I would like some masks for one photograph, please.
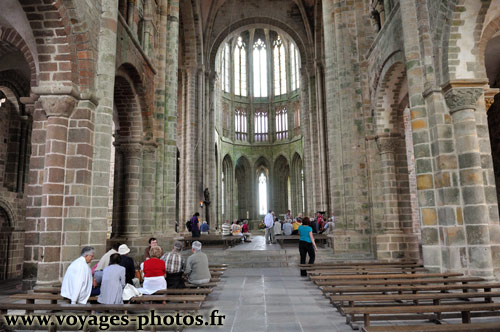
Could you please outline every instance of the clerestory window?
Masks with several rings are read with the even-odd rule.
[[[237,140],[246,141],[247,139],[247,115],[245,110],[240,109],[236,109],[235,112],[235,136]]]
[[[228,43],[226,42],[222,53],[221,66],[221,79],[222,87],[223,91],[229,93],[230,91],[230,81],[229,77],[230,71],[229,72],[230,64],[230,48]]]
[[[266,111],[256,111],[255,114],[254,122],[255,134],[255,141],[260,142],[269,140],[268,139],[268,115]]]
[[[234,66],[235,94],[242,96],[247,96],[247,79],[246,45],[243,41],[241,37],[238,37],[235,47],[234,54]]]
[[[276,113],[276,139],[279,140],[287,139],[288,137],[288,122],[287,109],[285,108],[281,108],[283,109],[279,109]]]
[[[286,84],[287,84],[286,79],[286,63],[285,48],[283,43],[279,35],[275,41],[274,40],[273,49],[274,85],[274,95],[277,96],[287,93]]]
[[[266,45],[264,41],[260,38],[253,44],[253,70],[254,90],[253,92],[255,97],[268,97],[267,84],[267,62]]]
[[[299,62],[299,54],[297,48],[293,42],[291,43],[290,44],[290,48],[291,70],[291,90],[294,91],[300,87]]]

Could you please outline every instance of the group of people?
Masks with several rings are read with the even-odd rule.
[[[84,247],[81,252],[81,256],[72,262],[66,271],[61,288],[61,296],[70,300],[72,304],[86,304],[90,296],[98,296],[97,302],[104,304],[122,304],[124,297],[124,289],[132,289],[134,294],[151,294],[169,288],[184,288],[186,279],[189,283],[200,285],[209,282],[211,277],[207,256],[201,251],[202,245],[198,240],[192,243],[192,254],[185,261],[181,255],[183,247],[182,243],[178,241],[174,243],[172,251],[164,254],[162,249],[155,238],[150,238],[144,253],[144,260],[137,275],[133,259],[129,256],[130,250],[126,244],[115,243],[112,248],[102,256],[98,263],[91,269],[88,264],[94,259],[95,251],[94,247]],[[142,288],[139,280],[143,279]]]
[[[209,234],[210,227],[206,221],[201,222],[200,217],[200,215],[197,211],[186,224],[188,230],[191,231],[192,235],[193,238],[202,236],[200,235],[202,234]]]

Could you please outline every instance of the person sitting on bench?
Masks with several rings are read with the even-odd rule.
[[[283,235],[287,236],[292,235],[293,227],[291,222],[289,221],[291,220],[287,220],[283,225]]]
[[[202,235],[208,235],[209,233],[209,226],[207,222],[208,221],[203,221],[201,227],[200,226],[200,231]]]
[[[183,277],[183,273],[184,263],[181,253],[183,248],[183,244],[179,241],[174,242],[173,250],[167,254],[163,255],[161,259],[165,262],[166,274],[167,289],[185,288]]]
[[[103,272],[103,276],[101,286],[101,292],[99,296],[97,301],[102,304],[123,304],[122,294],[126,283],[126,271],[124,266],[120,266],[121,256],[118,252],[110,256],[109,265],[105,268]]]
[[[165,268],[165,262],[159,259],[162,255],[162,251],[161,247],[157,246],[151,248],[150,252],[151,258],[147,260],[143,263],[144,279],[143,288],[138,289],[141,293],[146,294],[154,294],[156,291],[166,289],[167,287],[165,276],[166,273]]]
[[[66,271],[61,288],[61,296],[71,300],[71,304],[86,304],[90,296],[93,284],[93,280],[91,270],[88,265],[94,257],[95,253],[95,249],[92,247],[84,247],[81,252],[81,256],[72,262]]]
[[[210,281],[211,275],[209,269],[208,259],[206,255],[201,251],[202,245],[200,241],[194,241],[192,244],[192,250],[193,254],[187,258],[185,273],[189,282],[192,284],[199,285],[207,283]]]
[[[251,234],[249,233],[248,220],[244,220],[243,222],[242,229],[242,233],[244,237],[244,242],[251,242],[250,238]]]

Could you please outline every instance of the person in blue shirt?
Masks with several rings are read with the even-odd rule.
[[[315,260],[315,251],[317,251],[317,247],[313,235],[313,231],[310,225],[311,223],[308,217],[305,217],[302,222],[302,225],[298,227],[299,236],[300,234],[299,243],[300,263],[305,265],[306,259],[306,255],[309,254],[309,260],[308,264],[313,264]],[[301,276],[307,276],[306,270],[301,270]]]
[[[209,233],[209,226],[207,222],[208,221],[203,221],[200,228],[201,234],[205,234],[205,235]]]

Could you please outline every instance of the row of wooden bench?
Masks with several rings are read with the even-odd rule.
[[[379,262],[357,262],[327,263],[311,265],[300,265],[300,269],[306,269],[311,280],[318,285],[342,315],[346,316],[346,323],[357,329],[357,322],[362,322],[364,332],[385,331],[476,331],[487,332],[500,331],[500,319],[492,322],[472,323],[470,317],[500,316],[500,303],[495,303],[493,299],[500,296],[500,291],[492,291],[500,287],[500,283],[485,282],[484,278],[474,277],[465,277],[459,273],[428,273],[420,263],[408,261],[399,263]],[[398,321],[419,320],[429,320],[438,324],[375,326],[370,325],[372,321],[389,321]],[[441,324],[445,318],[461,318],[462,324]]]
[[[50,315],[59,313],[66,314],[76,312],[88,314],[102,313],[111,311],[116,313],[123,314],[149,311],[154,310],[157,312],[179,312],[190,313],[195,312],[200,309],[207,296],[212,292],[227,266],[224,264],[210,266],[212,277],[209,283],[201,285],[186,284],[187,287],[182,289],[168,289],[160,290],[151,295],[144,295],[131,298],[128,303],[111,305],[96,303],[98,297],[90,297],[88,303],[84,305],[80,304],[70,304],[68,300],[60,295],[60,285],[48,287],[37,288],[28,293],[22,294],[16,294],[9,297],[15,301],[24,300],[26,303],[0,303],[0,314],[7,315],[11,310],[24,311],[25,314],[34,314],[35,312],[50,312]],[[49,330],[55,331],[58,326],[52,325]],[[23,329],[38,328],[35,326],[31,327],[23,327]],[[156,327],[152,326],[150,330],[154,331]]]

